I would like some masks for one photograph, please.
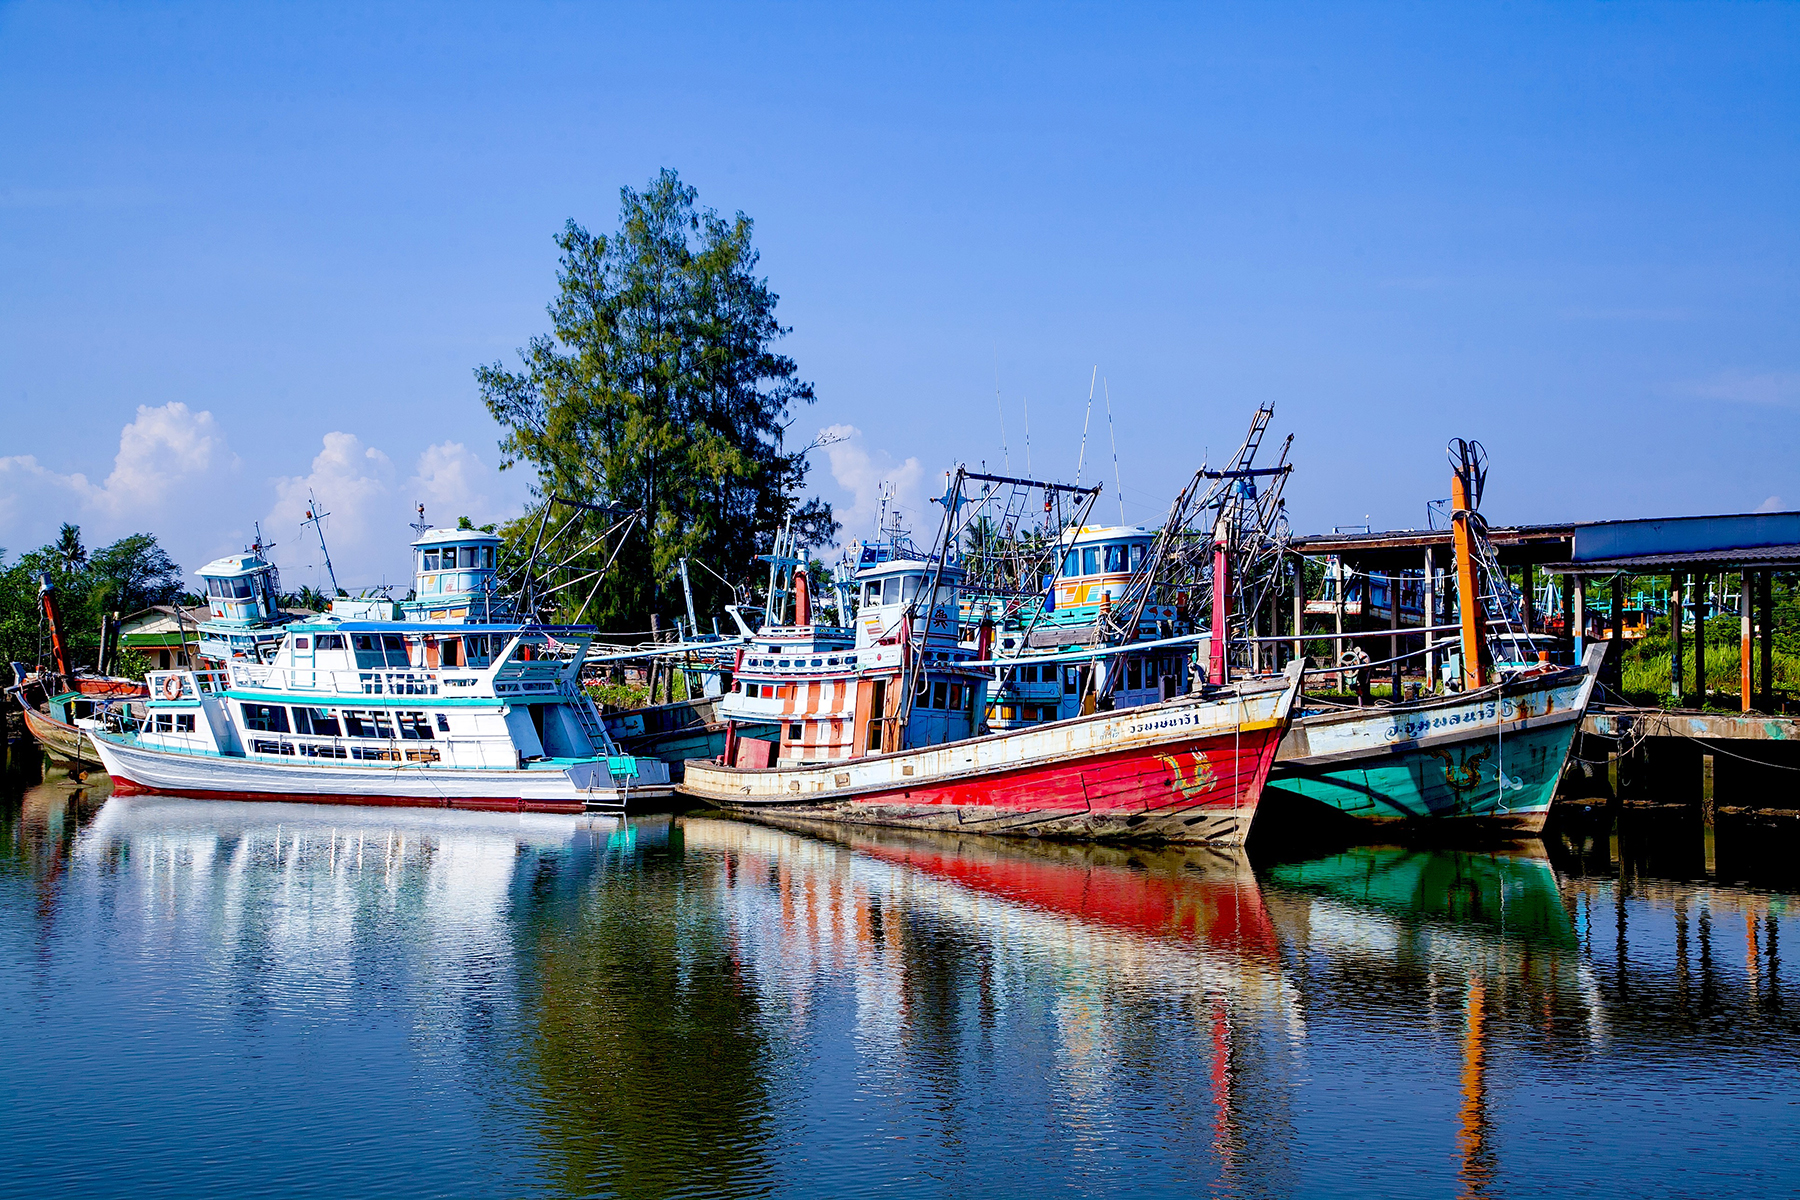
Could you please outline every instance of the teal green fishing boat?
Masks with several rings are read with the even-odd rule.
[[[1268,794],[1317,802],[1349,817],[1372,822],[1455,822],[1458,827],[1484,827],[1497,833],[1536,834],[1544,827],[1574,736],[1586,711],[1604,654],[1604,646],[1590,647],[1581,666],[1512,676],[1486,688],[1381,708],[1305,712],[1290,725],[1267,786]]]

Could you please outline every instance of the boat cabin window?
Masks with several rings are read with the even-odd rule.
[[[879,580],[866,581],[862,603],[871,606],[880,604],[882,588]]]
[[[458,666],[459,648],[459,638],[445,638],[440,645],[440,657],[441,665],[448,667]]]
[[[344,635],[319,635],[316,640],[316,650],[345,650]]]
[[[1130,547],[1131,567],[1133,571],[1141,569],[1145,560],[1147,548],[1142,544],[1135,544]]]
[[[428,572],[440,570],[440,551],[436,548],[423,550],[421,569]]]
[[[294,648],[297,650],[307,650],[310,646],[310,638],[306,636],[296,636],[294,639]]]
[[[1080,574],[1079,567],[1080,551],[1072,549],[1068,551],[1064,557],[1061,574],[1066,577]]]
[[[1100,547],[1088,547],[1082,550],[1083,574],[1087,575],[1098,574],[1100,570]]]
[[[338,719],[332,709],[296,706],[293,711],[295,732],[307,735],[336,737],[341,735]]]
[[[1128,571],[1128,548],[1124,543],[1105,546],[1105,570],[1109,573]]]
[[[241,707],[244,724],[247,729],[268,732],[288,733],[289,729],[286,706],[243,703]]]

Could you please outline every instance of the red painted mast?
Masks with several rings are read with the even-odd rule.
[[[1212,589],[1212,619],[1209,660],[1209,679],[1215,686],[1228,682],[1227,628],[1230,592],[1228,540],[1229,536],[1229,505],[1222,510],[1214,532],[1214,553]]]

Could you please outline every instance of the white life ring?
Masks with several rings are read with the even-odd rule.
[[[165,677],[162,687],[162,692],[165,698],[171,701],[177,700],[181,697],[183,690],[182,680],[177,676],[172,675]]]

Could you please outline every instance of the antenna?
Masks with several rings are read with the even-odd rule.
[[[1121,525],[1125,524],[1126,520],[1117,452],[1116,439],[1110,402],[1110,393],[1108,381],[1102,381],[1105,398],[1107,416],[1115,474],[1115,485],[1118,492],[1118,497]]]
[[[332,599],[341,590],[336,580],[323,533],[322,520],[331,514],[320,511],[314,494],[309,487],[309,501],[303,526],[309,524],[313,525],[318,536],[324,561],[331,587]]]
[[[1032,475],[1029,435],[1029,408],[1027,396],[1022,396],[1022,402],[1024,413],[1025,439],[1025,451],[1027,466],[1027,475]]]
[[[997,351],[996,347],[995,362],[996,394],[996,403],[999,416],[1002,444],[1004,469],[1010,474],[1010,467],[1004,421],[1004,412],[1001,398]]]
[[[1085,449],[1091,412],[1094,384],[1097,379],[1097,364],[1093,370],[1090,382],[1090,389],[1084,421],[1083,432],[1074,483],[1079,486],[1081,479],[1081,473],[1085,458]]]
[[[269,542],[265,543],[260,530],[260,522],[254,522],[253,526],[255,531],[254,538],[250,548],[251,552],[260,555],[266,550],[274,548],[277,543]]]
[[[424,520],[425,508],[424,503],[418,503],[417,508],[419,520],[409,525],[415,532],[415,537],[421,537],[434,526]]]

